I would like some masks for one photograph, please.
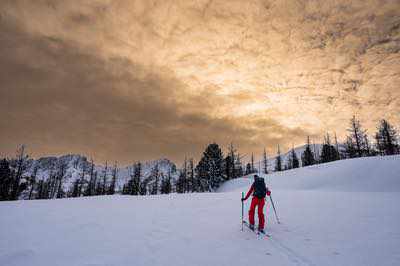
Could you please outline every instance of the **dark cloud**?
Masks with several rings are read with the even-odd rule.
[[[246,149],[255,147],[263,136],[256,136],[258,140],[251,141],[255,136],[255,131],[249,126],[254,122],[212,118],[207,115],[207,109],[218,100],[211,94],[188,98],[184,103],[179,103],[179,96],[185,97],[185,85],[180,82],[167,70],[151,71],[122,57],[106,59],[96,55],[96,51],[83,50],[73,42],[54,37],[31,34],[14,23],[3,21],[0,25],[0,58],[2,63],[0,67],[0,112],[2,116],[0,123],[0,145],[2,152],[10,154],[18,144],[25,143],[34,155],[73,153],[83,153],[94,157],[97,161],[116,160],[125,163],[136,160],[144,160],[167,156],[180,161],[185,154],[198,157],[205,145],[211,141],[219,141],[226,145],[231,140]],[[267,122],[272,127],[282,128],[272,119]],[[186,112],[192,102],[195,112]],[[202,113],[200,106],[204,108]]]

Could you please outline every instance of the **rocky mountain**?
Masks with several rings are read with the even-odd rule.
[[[63,188],[65,192],[71,190],[74,181],[82,177],[83,170],[85,180],[89,180],[92,163],[84,156],[76,154],[70,154],[57,157],[42,157],[38,159],[27,159],[24,165],[24,176],[31,176],[36,174],[37,180],[43,180],[47,179],[53,175],[57,175],[61,168],[64,168],[65,172],[63,182]],[[154,169],[158,167],[160,176],[167,176],[170,174],[173,182],[177,179],[178,175],[177,169],[175,164],[169,160],[164,158],[164,159],[155,160],[142,163],[142,174],[141,179],[143,180],[149,177]],[[117,179],[116,190],[121,190],[123,185],[130,179],[133,174],[134,168],[134,164],[123,167],[116,167]],[[112,174],[115,166],[112,163],[106,166],[93,164],[94,172],[97,172],[98,177],[104,178],[103,177],[106,172],[108,182],[111,182]]]

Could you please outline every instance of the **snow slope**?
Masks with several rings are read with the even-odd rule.
[[[236,179],[225,184],[218,193],[148,196],[117,196],[35,201],[0,202],[0,266],[22,265],[43,266],[102,265],[292,265],[400,265],[400,254],[398,250],[400,243],[400,209],[397,204],[400,200],[400,156],[367,158],[342,161],[274,174],[267,177],[282,225],[275,222],[268,201],[266,209],[268,219],[267,228],[272,237],[268,239],[260,239],[254,233],[247,231],[242,232],[240,222],[240,192],[246,190],[251,183],[251,178]],[[369,170],[359,171],[370,165],[376,166],[376,172]],[[378,189],[372,189],[368,182],[373,182]],[[392,166],[393,170],[386,170],[386,166]]]
[[[364,192],[400,192],[400,155],[395,156],[373,157],[350,159],[321,164],[269,174],[264,176],[268,185],[275,189],[286,190],[305,190],[336,191],[349,192],[353,191]],[[231,191],[242,188],[248,181],[239,179],[224,183],[220,188],[219,192]],[[244,179],[253,177],[247,175]]]

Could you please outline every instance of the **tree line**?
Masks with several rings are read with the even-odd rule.
[[[294,148],[290,151],[288,160],[286,164],[282,167],[282,160],[278,146],[278,153],[275,166],[275,171],[281,171],[300,167],[300,161],[302,162],[301,166],[309,166],[314,164],[325,163],[338,160],[352,158],[382,155],[380,156],[389,155],[400,154],[400,141],[398,132],[396,130],[387,120],[383,119],[379,122],[377,129],[372,142],[366,131],[362,126],[361,123],[354,115],[350,120],[347,130],[348,133],[345,142],[339,145],[336,134],[334,136],[334,141],[332,141],[329,133],[325,134],[321,150],[315,149],[315,145],[310,144],[310,137],[307,137],[307,141],[304,152],[301,155],[300,160],[298,159]]]
[[[158,164],[153,165],[150,174],[144,176],[142,163],[138,162],[134,164],[125,180],[127,180],[120,188],[118,184],[118,172],[117,161],[110,167],[107,162],[101,171],[96,170],[93,160],[89,162],[85,159],[75,166],[80,169],[79,177],[75,179],[66,189],[64,185],[68,182],[66,174],[68,166],[63,161],[58,162],[56,166],[51,168],[47,178],[38,178],[38,165],[28,172],[26,162],[29,156],[25,152],[25,147],[21,146],[17,151],[15,159],[0,159],[0,200],[35,199],[47,199],[120,194],[129,195],[152,195],[173,193],[210,192],[216,190],[223,182],[250,174],[259,172],[269,174],[269,164],[265,147],[257,168],[253,153],[246,165],[241,164],[243,158],[231,143],[225,155],[217,143],[211,143],[206,148],[196,166],[194,160],[185,158],[181,169],[169,168],[167,173],[160,171]],[[321,149],[316,149],[315,144],[311,144],[310,137],[307,137],[305,148],[299,159],[294,148],[291,149],[285,163],[282,157],[279,145],[275,159],[273,171],[280,171],[343,159],[370,156],[400,154],[399,134],[387,120],[380,121],[372,142],[358,119],[354,116],[350,121],[347,131],[348,135],[343,143],[339,144],[335,133],[333,142],[330,135],[326,133]]]

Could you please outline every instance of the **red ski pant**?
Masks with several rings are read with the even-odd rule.
[[[256,197],[253,196],[252,199],[250,208],[249,213],[249,223],[253,226],[255,222],[254,221],[255,209],[257,206],[258,210],[259,226],[259,229],[264,229],[265,220],[263,210],[265,203],[265,198],[260,199]]]

